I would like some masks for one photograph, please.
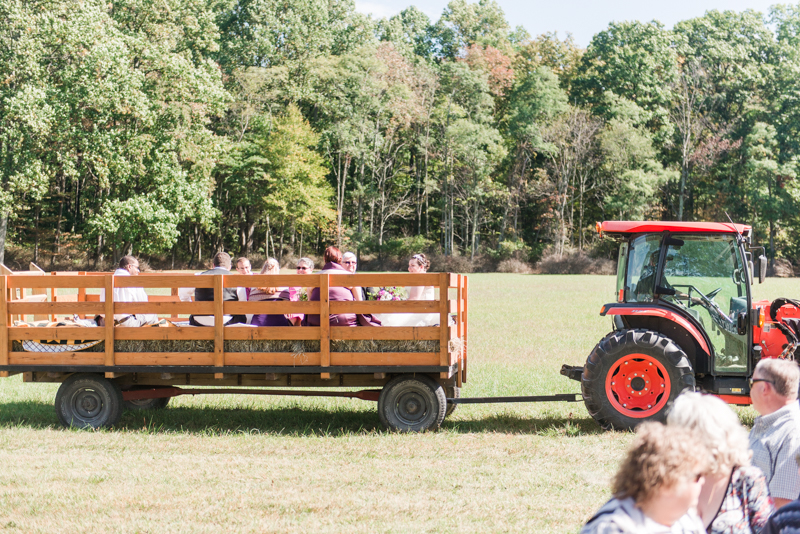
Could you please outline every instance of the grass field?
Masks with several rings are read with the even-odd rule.
[[[56,385],[23,384],[18,376],[0,380],[0,530],[12,532],[82,532],[91,530],[121,532],[498,532],[573,533],[609,497],[608,482],[632,434],[600,431],[581,403],[567,403],[460,406],[438,433],[399,435],[382,431],[373,403],[356,400],[268,398],[242,396],[178,397],[163,412],[125,413],[117,430],[94,432],[61,430],[52,407]],[[558,375],[562,363],[581,365],[592,347],[610,328],[610,319],[597,316],[601,305],[614,299],[614,277],[506,275],[471,275],[469,368],[463,396],[524,395],[579,392],[579,384]],[[756,298],[800,297],[800,280],[770,280],[755,289]],[[741,418],[749,425],[755,412],[741,408]]]

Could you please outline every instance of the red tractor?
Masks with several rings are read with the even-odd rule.
[[[613,330],[595,346],[583,367],[563,366],[561,373],[581,382],[582,396],[590,415],[605,429],[631,429],[644,420],[663,420],[670,404],[678,394],[687,389],[711,393],[732,404],[743,405],[750,404],[748,379],[752,376],[754,365],[762,358],[793,358],[800,331],[800,302],[787,299],[753,301],[750,287],[757,276],[762,283],[766,274],[766,262],[762,247],[751,247],[751,226],[730,223],[609,221],[597,224],[602,236],[620,241],[615,303],[604,304],[599,314],[613,316]],[[760,249],[762,253],[753,265],[753,252]]]

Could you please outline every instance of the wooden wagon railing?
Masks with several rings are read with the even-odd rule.
[[[52,274],[35,276],[20,274],[0,276],[0,376],[32,371],[77,372],[104,372],[108,378],[131,372],[152,371],[187,373],[213,373],[215,378],[238,373],[318,373],[320,378],[329,379],[332,373],[382,373],[401,372],[438,373],[441,379],[454,378],[459,386],[466,377],[467,347],[467,276],[450,273],[410,274],[217,275],[169,274],[144,274],[137,276],[117,276],[105,273]],[[214,315],[216,326],[123,327],[108,319],[103,327],[37,327],[13,326],[12,316],[66,317],[147,313],[163,316]],[[438,299],[431,301],[379,301],[329,302],[329,287],[432,286],[438,289]],[[419,327],[330,327],[329,315],[342,313],[439,313],[439,326]],[[223,288],[252,287],[257,286],[320,288],[320,302],[263,301],[259,302],[222,301]],[[378,340],[439,341],[438,352],[331,352],[331,340]],[[223,326],[223,314],[320,314],[320,326],[260,327],[240,326]],[[115,352],[114,340],[213,340],[213,352]],[[225,340],[319,340],[319,351],[303,353],[302,358],[292,352],[233,352],[225,350]],[[14,344],[26,340],[104,340],[104,352],[32,352],[13,350]],[[172,296],[153,296],[148,303],[113,302],[114,287],[142,287],[146,289],[171,289]],[[215,300],[211,302],[179,302],[177,288],[214,288]],[[49,302],[29,302],[25,293],[39,294],[48,289]],[[77,296],[60,297],[58,289],[77,290]],[[86,291],[96,292],[105,289],[105,303]]]

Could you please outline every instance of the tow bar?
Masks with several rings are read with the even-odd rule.
[[[357,398],[363,400],[378,402],[381,390],[364,390],[352,392],[293,390],[269,390],[234,388],[180,388],[172,387],[160,387],[123,391],[123,399],[127,401],[160,398],[167,398],[185,395],[220,394],[277,395]],[[477,404],[500,403],[551,402],[557,401],[566,402],[582,402],[582,397],[579,393],[542,396],[479,397],[467,398],[446,398],[448,404]]]

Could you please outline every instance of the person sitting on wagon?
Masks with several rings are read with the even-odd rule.
[[[224,252],[218,252],[212,259],[213,268],[198,274],[202,275],[223,275],[230,274],[231,262],[230,256]],[[197,302],[205,302],[214,301],[214,288],[196,288],[194,300]],[[192,315],[190,318],[190,324],[194,326],[214,326],[214,315]],[[242,323],[246,323],[246,315],[223,315],[223,319],[224,325]],[[236,288],[223,288],[223,301],[239,301]]]
[[[249,301],[259,302],[260,301],[298,301],[298,293],[296,288],[291,287],[267,287],[254,287],[250,289]],[[301,320],[302,316],[291,314],[254,314],[251,324],[255,326],[292,326]],[[273,258],[268,258],[261,269],[260,274],[280,274],[280,266],[278,261]]]
[[[350,272],[341,265],[342,259],[342,254],[338,248],[334,246],[330,246],[325,250],[323,258],[325,263],[320,274],[350,274]],[[355,301],[354,295],[358,288],[350,287],[329,287],[329,301]],[[333,326],[358,326],[358,320],[356,314],[350,313],[343,314],[330,314],[330,324]],[[305,324],[311,326],[320,326],[320,315],[306,315]],[[320,288],[314,287],[309,296],[309,301],[320,301]]]
[[[130,327],[136,327],[155,324],[159,322],[157,314],[114,314],[114,321],[121,326]],[[114,302],[148,302],[148,297],[144,289],[140,287],[115,287],[113,290],[113,298]],[[139,261],[133,256],[127,255],[120,260],[118,269],[114,272],[114,276],[135,276],[139,274]],[[101,290],[100,301],[105,303],[105,290]]]
[[[357,259],[356,255],[352,252],[345,252],[342,257],[342,266],[351,273],[354,274],[356,273],[357,265]],[[354,292],[354,296],[355,300],[367,300],[365,288],[360,287],[356,287]]]

